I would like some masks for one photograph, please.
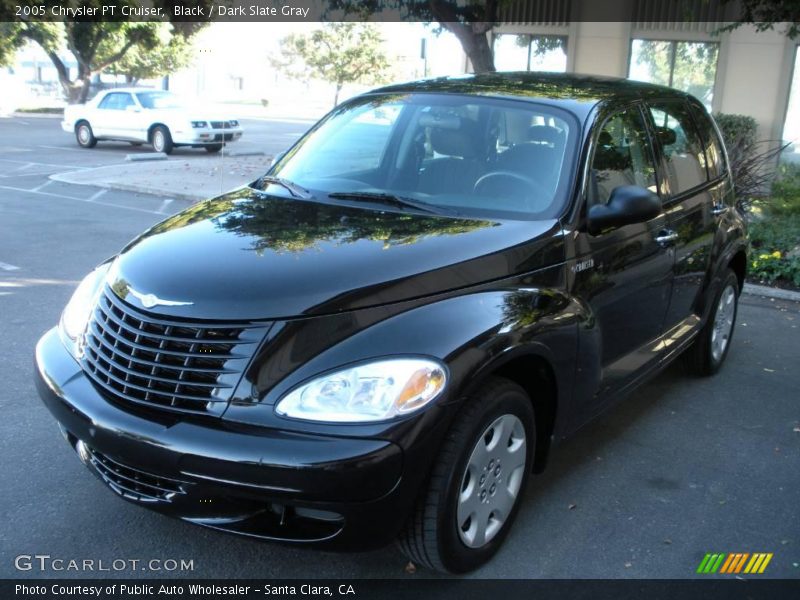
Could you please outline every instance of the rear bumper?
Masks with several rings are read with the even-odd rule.
[[[40,396],[85,464],[114,492],[124,499],[201,525],[266,539],[315,544],[335,549],[363,549],[385,545],[399,532],[416,496],[420,477],[404,477],[404,451],[392,441],[357,438],[341,438],[235,425],[216,418],[193,422],[168,416],[135,414],[101,396],[60,341],[57,331],[52,329],[37,343],[35,379]],[[425,472],[419,464],[411,473]]]

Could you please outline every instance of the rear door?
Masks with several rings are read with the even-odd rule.
[[[675,255],[673,285],[665,322],[666,340],[672,344],[693,333],[699,323],[701,293],[706,282],[718,219],[715,200],[724,184],[718,177],[710,178],[704,142],[688,103],[681,98],[648,102],[650,121],[657,143],[662,167],[666,175],[667,189],[664,205],[669,232],[674,239],[672,247]]]

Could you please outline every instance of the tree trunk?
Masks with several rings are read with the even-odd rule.
[[[344,83],[340,82],[337,82],[334,103],[334,107],[338,106],[339,100],[339,96]]]
[[[492,72],[496,71],[494,63],[493,53],[486,34],[490,27],[476,26],[481,24],[473,24],[472,27],[458,23],[441,23],[457,37],[464,51],[468,57],[472,65],[473,71],[477,73]]]

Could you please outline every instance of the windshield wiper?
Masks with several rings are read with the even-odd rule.
[[[354,191],[352,192],[335,192],[327,194],[330,198],[346,200],[361,201],[368,201],[403,208],[413,208],[420,211],[437,214],[439,212],[432,206],[424,202],[392,194],[379,192],[364,192]]]
[[[263,176],[256,182],[256,186],[263,188],[264,185],[277,185],[282,187],[289,191],[292,196],[296,198],[307,199],[312,199],[313,197],[309,191],[295,183],[283,178],[271,176]]]

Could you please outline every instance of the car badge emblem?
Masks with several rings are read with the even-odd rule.
[[[128,292],[139,300],[145,308],[152,308],[156,306],[186,306],[193,305],[194,302],[178,301],[162,299],[153,294],[143,294],[131,288],[128,288]]]

